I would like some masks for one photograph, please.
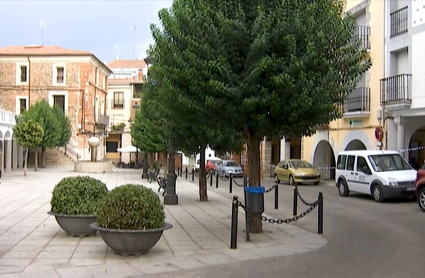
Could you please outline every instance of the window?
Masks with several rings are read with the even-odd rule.
[[[28,81],[27,78],[27,66],[20,66],[20,82],[22,83],[26,83]]]
[[[53,97],[53,101],[54,105],[60,106],[59,107],[65,114],[65,96],[63,95],[54,95]]]
[[[346,155],[340,155],[339,157],[338,155],[337,169],[342,170],[346,169],[345,168],[346,161],[347,157]]]
[[[20,63],[16,65],[16,84],[28,84],[29,78],[29,68],[28,63]]]
[[[369,168],[367,164],[366,159],[364,157],[360,157],[360,155],[357,160],[357,171],[359,172],[363,172],[364,167],[367,167],[369,170]]]
[[[408,163],[398,154],[388,154],[383,155],[373,155],[369,156],[369,160],[371,163],[373,167],[376,172],[395,171],[411,170],[412,169]]]
[[[106,142],[106,152],[109,153],[116,153],[118,148],[118,142]]]
[[[28,97],[26,96],[18,96],[16,97],[15,108],[15,113],[19,115],[26,111],[28,108]]]
[[[355,160],[355,156],[348,156],[346,170],[348,170],[353,171],[354,169]]]
[[[124,97],[123,99],[124,93],[122,92],[114,92],[113,103],[112,107],[115,108],[124,108]]]
[[[66,83],[66,70],[65,65],[54,65],[53,70],[53,84],[56,85],[65,85]]]

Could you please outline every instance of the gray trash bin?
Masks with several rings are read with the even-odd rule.
[[[265,187],[259,186],[260,187],[254,186],[256,187],[253,186],[249,187],[245,187],[246,195],[247,200],[246,198],[247,211],[251,213],[258,214],[262,214],[264,211],[264,199]]]

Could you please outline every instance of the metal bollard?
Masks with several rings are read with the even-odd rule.
[[[233,193],[232,192],[233,178],[231,173],[230,175],[230,180],[229,189],[229,193]]]
[[[195,171],[196,170],[192,169],[192,181],[194,181],[194,175]]]
[[[188,170],[186,166],[185,175],[186,180],[188,177]]]
[[[219,176],[217,172],[215,173],[216,177],[216,188],[218,188],[219,184]]]
[[[297,214],[297,209],[298,193],[297,195],[298,191],[297,188],[294,188],[293,204],[293,216],[296,216]]]
[[[238,219],[238,198],[237,196],[233,196],[232,207],[232,211],[231,230],[231,241],[230,248],[233,249],[237,249],[237,239]]]
[[[279,189],[278,185],[275,185],[275,209],[278,209],[278,187]]]
[[[318,207],[318,234],[323,234],[323,196],[322,192],[319,192],[318,201],[319,202]]]
[[[182,172],[182,166],[180,169],[180,177],[182,177],[182,174],[183,170]]]
[[[213,182],[213,176],[211,172],[210,177],[210,186],[212,186]]]
[[[245,228],[246,234],[246,242],[250,242],[250,235],[249,218],[249,212],[247,211],[245,211],[245,216],[246,230]],[[247,201],[247,199],[245,187],[249,186],[248,185],[248,181],[246,176],[243,177],[244,193],[244,198],[245,208],[248,208]]]

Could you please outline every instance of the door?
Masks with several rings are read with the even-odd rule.
[[[345,170],[347,183],[348,186],[350,191],[353,191],[358,192],[357,177],[355,174],[355,158],[357,158],[353,155],[348,155],[347,157],[346,172]]]
[[[358,156],[357,159],[355,177],[356,175],[356,180],[358,191],[359,192],[363,193],[370,194],[370,184],[372,177],[372,175],[365,174],[365,170],[367,173],[371,173],[371,170],[368,165],[365,158],[361,156]]]
[[[54,95],[53,98],[54,105],[58,105],[65,114],[65,96],[63,95]]]

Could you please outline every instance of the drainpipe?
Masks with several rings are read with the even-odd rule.
[[[30,108],[31,98],[31,63],[30,58],[31,57],[27,56],[28,64],[29,62],[28,69],[28,109]]]

